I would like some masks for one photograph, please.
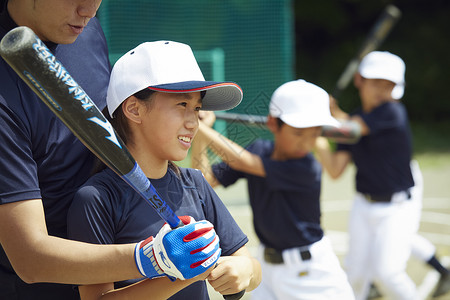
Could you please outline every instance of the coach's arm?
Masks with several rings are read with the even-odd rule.
[[[46,282],[74,284],[91,284],[105,282],[111,282],[142,277],[138,270],[134,261],[134,250],[135,244],[115,245],[94,245],[65,239],[49,235],[47,231],[43,205],[41,199],[34,199],[0,205],[0,242],[17,275],[27,283]]]

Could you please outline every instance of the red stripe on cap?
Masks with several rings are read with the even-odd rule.
[[[148,87],[148,89],[161,92],[168,92],[185,93],[199,91],[210,89],[223,86],[234,86],[238,88],[242,93],[242,89],[236,84],[232,83],[218,83],[220,84],[216,84],[198,88],[182,90],[165,89],[161,88],[152,87]]]

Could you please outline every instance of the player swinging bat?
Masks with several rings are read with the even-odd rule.
[[[401,11],[393,5],[388,5],[375,23],[361,47],[357,53],[347,65],[344,71],[339,78],[332,95],[337,99],[340,94],[348,85],[351,81],[362,59],[369,53],[377,49],[385,39],[401,16]]]
[[[154,208],[164,221],[166,221],[173,229],[184,225],[167,204],[158,194],[156,190],[127,149],[125,145],[118,136],[112,126],[81,87],[77,83],[41,40],[36,36],[32,30],[26,27],[17,27],[9,32],[2,40],[0,44],[0,53],[5,60],[39,97],[92,152],[125,181],[143,198]],[[246,291],[232,295],[224,295],[225,300],[240,299]]]
[[[388,5],[375,23],[368,35],[365,41],[355,56],[348,64],[346,68],[337,81],[336,86],[332,94],[336,99],[342,91],[346,88],[351,81],[360,63],[364,56],[378,48],[388,35],[401,16],[401,11],[393,5]],[[355,143],[361,138],[361,128],[356,122],[346,122],[342,121],[340,127],[336,128],[327,126],[323,126],[322,131],[322,136],[335,140],[337,142],[351,144]],[[216,114],[217,120],[236,121],[249,125],[264,125],[266,122],[266,117],[262,116],[227,113]]]

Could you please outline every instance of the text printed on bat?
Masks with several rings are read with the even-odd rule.
[[[40,39],[36,39],[36,41],[33,45],[33,49],[38,53],[38,55],[49,63],[49,70],[55,73],[55,74],[64,84],[68,86],[69,94],[74,94],[74,98],[82,103],[82,107],[87,110],[94,105],[90,98],[66,70],[64,67],[49,50],[45,45]]]

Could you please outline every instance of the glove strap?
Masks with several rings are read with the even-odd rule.
[[[137,244],[135,248],[135,261],[140,273],[144,276],[148,278],[152,278],[164,276],[165,274],[160,268],[154,256],[153,243],[153,237],[149,237],[149,238]]]

